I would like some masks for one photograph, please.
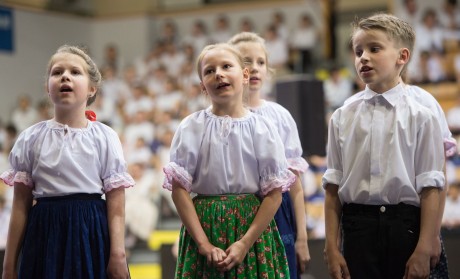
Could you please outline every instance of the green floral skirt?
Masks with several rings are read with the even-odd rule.
[[[274,219],[267,228],[259,237],[251,248],[241,264],[225,272],[220,272],[212,266],[208,266],[206,258],[198,253],[198,247],[183,225],[181,229],[178,259],[176,269],[176,278],[228,279],[233,278],[289,278],[289,270],[284,248]],[[193,199],[194,205],[203,229],[211,243],[225,251],[230,245],[243,237],[255,217],[261,202],[255,195],[248,194],[246,195],[202,196],[198,196]]]

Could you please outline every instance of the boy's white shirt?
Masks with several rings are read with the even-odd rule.
[[[418,206],[420,205],[419,194],[424,187],[432,186],[442,188],[444,184],[445,178],[442,170],[444,161],[443,141],[439,124],[434,114],[408,94],[402,84],[398,85],[382,94],[377,94],[368,88],[350,97],[341,108],[335,111],[331,118],[329,126],[329,139],[327,151],[328,168],[323,177],[323,188],[330,184],[339,185],[339,196],[342,203],[378,204],[396,204],[402,202]]]

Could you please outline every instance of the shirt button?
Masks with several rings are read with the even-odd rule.
[[[383,213],[387,210],[386,209],[385,206],[381,206],[380,208],[380,212]]]

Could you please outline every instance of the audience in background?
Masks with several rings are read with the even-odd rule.
[[[162,195],[158,185],[151,185],[145,181],[161,182],[161,168],[167,163],[172,136],[181,119],[192,112],[208,107],[210,103],[206,96],[202,94],[198,77],[194,71],[196,54],[208,43],[227,41],[229,37],[240,31],[258,32],[265,37],[270,63],[275,69],[274,83],[277,77],[293,72],[313,74],[324,65],[319,64],[325,59],[318,50],[323,38],[320,34],[320,27],[311,14],[300,14],[295,25],[290,29],[281,10],[273,11],[271,21],[258,30],[251,17],[244,17],[235,23],[225,14],[217,14],[208,34],[205,22],[200,19],[193,21],[182,37],[173,19],[165,19],[158,34],[158,41],[153,42],[149,52],[141,55],[134,61],[124,61],[117,45],[111,43],[104,46],[104,60],[99,63],[103,77],[102,93],[91,108],[96,112],[98,120],[112,126],[119,134],[123,142],[127,160],[137,183],[136,192],[127,191],[127,227],[132,241],[133,234],[138,244],[147,241],[148,234],[159,226],[165,217],[177,217],[173,204],[168,195]],[[453,36],[460,34],[458,12],[451,0],[445,0],[446,9],[440,10],[420,10],[416,0],[402,0],[405,9],[398,11],[400,17],[407,20],[417,28],[416,50],[409,65],[417,65],[408,71],[411,82],[427,83],[442,82],[450,77],[446,67],[447,56],[451,50],[458,54],[460,38]],[[0,144],[4,158],[15,141],[18,132],[39,121],[52,117],[47,100],[40,100],[36,110],[27,95],[19,97],[17,108],[12,111],[11,116],[0,129]],[[308,207],[307,224],[311,237],[324,237],[324,217],[321,213],[324,197],[316,177],[320,177],[324,166],[324,157],[312,156],[309,160],[312,168],[304,186]],[[324,82],[326,114],[341,106],[347,97],[362,89],[363,83],[355,82],[338,68],[333,66]],[[458,185],[452,187],[446,207],[444,226],[453,227],[451,220],[459,217],[452,208],[458,205]],[[453,134],[460,135],[460,96],[458,105],[445,113]],[[137,219],[135,209],[138,204],[148,212],[148,222],[142,223]],[[453,74],[460,78],[460,55],[455,59],[451,59]],[[449,49],[445,46],[446,37],[458,43]],[[3,224],[0,210],[0,254]],[[271,88],[267,87],[264,92],[269,93]],[[446,28],[452,33],[445,33]],[[0,162],[0,167],[7,169]]]

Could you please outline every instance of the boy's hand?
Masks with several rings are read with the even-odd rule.
[[[425,279],[429,277],[430,271],[430,252],[424,249],[420,249],[417,247],[411,256],[406,264],[406,270],[403,279]]]
[[[440,256],[442,252],[440,237],[438,236],[437,235],[433,242],[433,254],[431,255],[430,262],[430,268],[432,269],[438,264],[440,260]]]
[[[351,277],[345,260],[343,256],[339,251],[338,249],[331,250],[329,249],[325,249],[324,252],[324,258],[327,264],[329,273],[331,278],[336,279],[350,279]]]

